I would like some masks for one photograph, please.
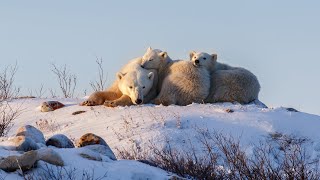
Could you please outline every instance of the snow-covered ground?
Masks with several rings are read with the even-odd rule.
[[[13,136],[19,127],[26,125],[33,125],[42,131],[46,138],[59,133],[67,135],[70,139],[78,139],[84,134],[90,132],[102,137],[117,155],[117,149],[128,149],[134,146],[138,146],[143,150],[147,150],[151,142],[159,147],[163,146],[167,140],[179,147],[183,148],[188,146],[188,142],[196,142],[197,129],[207,129],[210,131],[214,130],[228,134],[240,138],[243,147],[248,147],[270,133],[280,132],[286,134],[292,134],[310,138],[312,141],[312,155],[317,157],[320,153],[320,116],[310,114],[301,112],[291,112],[282,107],[274,108],[262,108],[255,105],[244,105],[227,103],[215,104],[193,104],[186,106],[165,106],[146,105],[126,107],[108,108],[102,106],[86,107],[77,105],[84,99],[19,99],[9,103],[12,108],[20,107],[23,113],[14,121],[14,125],[7,136]],[[85,161],[79,156],[73,155],[75,150],[62,150],[57,150],[60,155],[67,159],[67,166],[73,167],[74,166],[81,170],[90,167],[94,167],[96,177],[102,176],[107,172],[109,178],[138,179],[142,177],[148,178],[168,179],[169,174],[162,170],[134,161],[125,160],[100,162],[87,160]],[[68,106],[51,112],[40,112],[39,105],[43,102],[49,100],[57,100]],[[81,110],[87,112],[73,116],[72,113]],[[18,177],[16,173],[10,173],[7,177]],[[6,156],[4,150],[2,150],[0,156]],[[233,113],[226,112],[227,109],[233,109]]]

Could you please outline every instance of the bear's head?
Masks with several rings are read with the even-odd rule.
[[[191,51],[189,55],[190,55],[190,59],[192,62],[194,66],[199,67],[205,67],[209,69],[214,69],[215,63],[216,65],[217,58],[217,54],[211,54],[211,55],[207,53],[201,52],[199,52]]]
[[[121,93],[130,97],[133,104],[142,104],[144,100],[144,96],[146,96],[152,88],[154,79],[154,73],[142,68],[140,68],[134,71],[131,71],[125,74],[121,73],[122,72],[117,73],[119,91],[123,92]]]
[[[141,67],[145,68],[146,69],[158,69],[162,66],[161,65],[166,63],[168,58],[167,53],[157,49],[153,49],[150,47],[149,47],[146,52],[143,56],[142,58]]]

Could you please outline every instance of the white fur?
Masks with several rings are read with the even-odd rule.
[[[168,105],[172,104],[181,105],[185,105],[190,104],[194,102],[199,103],[203,102],[209,93],[210,83],[210,77],[209,73],[206,68],[198,68],[194,67],[192,63],[188,61],[172,61],[165,51],[154,50],[148,48],[142,59],[142,67],[149,69],[157,69],[159,76],[159,88],[160,92],[155,101],[156,104],[161,104]]]
[[[234,68],[230,66],[229,65],[217,62],[217,54],[214,54],[216,53],[210,55],[210,54],[203,52],[199,52],[191,51],[189,55],[191,60],[195,66],[203,66],[207,68],[211,73],[217,70],[229,70]],[[197,59],[199,63],[196,63],[196,61]]]
[[[157,93],[158,76],[156,70],[146,70],[141,67],[142,58],[141,57],[130,60],[126,65],[125,64],[117,74],[116,79],[111,86],[104,91],[100,91],[92,93],[87,100],[81,103],[81,105],[90,106],[98,105],[102,105],[102,104],[106,105],[110,103],[118,102],[114,104],[126,105],[130,105],[135,104],[137,99],[142,99],[143,103],[147,103],[156,97]],[[131,89],[128,87],[130,86],[134,87]],[[126,95],[130,97],[131,98],[126,98]],[[145,87],[143,90],[143,85]]]
[[[157,92],[159,93],[162,86],[162,82],[164,79],[166,75],[166,70],[170,65],[173,61],[172,60],[167,54],[167,53],[158,49],[153,49],[150,47],[149,47],[143,56],[141,61],[141,65],[143,68],[151,70],[151,69],[156,70],[159,78],[158,79],[158,83],[157,87],[158,91]]]
[[[133,104],[138,104],[136,103],[138,99],[142,100],[142,102],[146,102],[145,101],[144,97],[146,97],[152,88],[153,86],[155,76],[155,72],[141,68],[140,65],[139,66],[135,66],[134,65],[135,69],[132,69],[126,73],[119,72],[117,75],[118,79],[118,85],[119,89],[122,93],[123,94],[129,96]]]
[[[198,52],[190,52],[190,59],[195,66],[200,67],[206,67],[210,71],[211,75],[211,84],[210,93],[205,102],[211,103],[218,102],[237,102],[246,104],[258,99],[258,95],[260,90],[260,85],[256,76],[249,71],[243,68],[237,67],[232,67],[228,65],[216,62],[217,56],[216,54],[210,55],[208,53]],[[198,63],[195,61],[198,60]]]

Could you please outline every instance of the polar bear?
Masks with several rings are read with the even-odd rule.
[[[90,95],[88,99],[80,104],[80,105],[85,106],[89,106],[102,105],[107,101],[109,102],[104,105],[109,106],[115,106],[119,104],[123,104],[127,103],[128,105],[131,104],[127,101],[130,100],[134,104],[146,103],[156,96],[157,76],[156,74],[150,75],[144,70],[140,66],[142,59],[141,57],[132,60],[123,67],[117,75],[117,78],[111,86],[104,91],[101,91],[95,92],[91,95]],[[132,79],[134,79],[134,77],[145,76],[149,75],[151,77],[152,76],[154,82],[151,85],[152,87],[149,94],[146,97],[146,99],[139,99],[139,101],[136,97],[132,96],[133,100],[128,96],[123,95],[122,91],[119,87],[119,83],[122,77],[126,76],[126,79],[128,78],[127,73],[131,74],[135,71],[143,73],[141,74],[137,73]],[[112,101],[116,101],[114,100],[119,100],[115,103],[112,103]],[[145,86],[150,86],[150,84],[149,84]],[[151,72],[150,70],[149,73]]]
[[[191,51],[189,55],[190,57],[190,59],[196,67],[203,66],[205,66],[211,73],[217,70],[229,70],[234,68],[228,65],[223,63],[217,62],[217,54],[214,53],[214,54],[209,55],[208,53],[200,52]]]
[[[157,72],[154,70],[147,70],[138,65],[132,70],[127,73],[117,72],[118,83],[118,87],[123,95],[119,99],[113,100],[106,100],[104,105],[109,107],[124,106],[129,106],[135,104],[139,104],[146,103],[155,98],[157,94],[157,80],[158,82]]]
[[[247,70],[243,68],[237,67],[232,67],[228,65],[216,62],[217,60],[217,54],[213,54],[211,55],[207,53],[191,51],[190,54],[190,59],[196,67],[206,67],[210,71],[211,75],[211,84],[210,93],[205,101],[206,103],[225,102],[237,102],[245,104],[258,100],[258,95],[260,90],[260,86],[259,82],[257,78],[254,74]]]
[[[157,69],[159,76],[159,81],[158,86],[160,90],[159,94],[154,101],[155,104],[172,105],[170,104],[182,105],[186,105],[190,104],[194,102],[199,103],[203,102],[209,94],[210,84],[210,76],[209,71],[205,68],[198,68],[194,67],[190,61],[181,60],[177,60],[173,61],[167,54],[167,53],[156,49],[148,48],[147,52],[143,55],[141,66],[147,69]]]
[[[162,82],[167,74],[166,70],[173,62],[173,61],[167,54],[167,53],[158,49],[152,49],[150,46],[142,57],[141,63],[141,67],[145,68],[146,69],[153,69],[157,71],[158,77],[158,94],[160,91],[162,86]]]

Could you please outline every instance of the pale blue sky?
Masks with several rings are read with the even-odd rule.
[[[132,58],[142,55],[148,46],[165,50],[173,58],[188,58],[188,52],[192,50],[211,52],[216,51],[219,56],[219,61],[232,65],[245,67],[257,75],[262,87],[260,95],[260,100],[271,106],[289,106],[311,113],[320,114],[319,102],[320,82],[320,57],[320,1],[304,1],[280,0],[256,1],[174,1],[170,0],[152,1],[34,1],[18,1],[12,0],[0,2],[0,68],[17,61],[19,65],[16,84],[26,93],[30,89],[38,89],[41,83],[47,88],[59,88],[50,69],[50,63],[67,64],[79,78],[77,90],[80,94],[86,89],[90,92],[89,82],[97,76],[95,60],[96,56],[103,58],[105,71],[109,74],[109,83],[113,81],[116,73],[122,65]]]

